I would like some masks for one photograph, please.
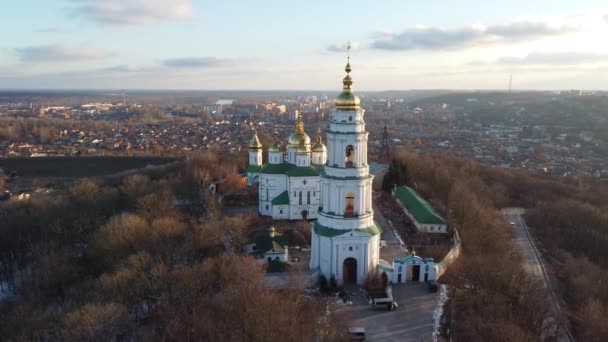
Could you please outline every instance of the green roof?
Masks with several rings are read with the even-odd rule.
[[[445,224],[446,222],[443,217],[436,212],[433,207],[412,188],[405,186],[396,187],[395,195],[399,200],[408,210],[418,223],[425,224]]]
[[[260,171],[262,167],[260,166],[253,165],[249,165],[246,171],[249,173],[256,173]]]
[[[316,234],[327,237],[333,237],[345,234],[351,232],[358,232],[368,234],[373,236],[381,233],[381,229],[378,225],[374,224],[371,226],[361,229],[346,230],[342,229],[336,229],[328,227],[321,225],[316,221],[314,224],[314,230]]]
[[[254,241],[256,245],[256,250],[254,254],[260,255],[268,252],[274,249],[275,252],[282,253],[285,251],[284,246],[287,246],[287,239],[279,233],[275,233],[274,238],[270,237],[269,231],[264,231],[263,233],[259,233],[256,237]]]
[[[268,174],[286,174],[288,170],[289,170],[295,166],[286,162],[282,162],[284,163],[276,164],[265,164],[261,169],[261,173]]]
[[[317,176],[320,174],[319,173],[315,167],[311,166],[306,166],[302,167],[294,167],[290,169],[286,172],[289,177],[300,177],[313,176]]]
[[[272,200],[272,205],[288,205],[289,203],[289,195],[287,191],[285,191],[276,197]]]

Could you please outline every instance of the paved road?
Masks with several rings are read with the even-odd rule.
[[[543,273],[541,266],[541,262],[538,257],[530,240],[526,232],[523,220],[521,217],[522,212],[511,208],[506,210],[506,216],[508,221],[515,233],[515,243],[520,252],[522,259],[522,264],[525,270],[527,270],[530,274],[534,274],[539,280],[544,280]],[[546,288],[548,286],[544,283]]]
[[[525,222],[521,216],[526,212],[520,208],[506,208],[504,212],[507,220],[515,232],[515,242],[517,247],[520,251],[522,258],[522,265],[529,273],[537,276],[543,283],[544,287],[548,289],[552,297],[555,311],[556,311],[559,323],[558,342],[574,342],[574,339],[568,328],[567,323],[563,320],[558,298],[553,290],[548,276],[541,259],[541,256],[533,242]]]
[[[394,311],[390,312],[385,309],[372,309],[362,294],[357,294],[355,290],[350,291],[354,304],[340,309],[352,319],[351,326],[362,327],[366,329],[368,341],[397,342],[423,342],[432,341],[433,325],[433,314],[438,298],[438,293],[430,293],[425,283],[411,283],[407,284],[393,285],[392,289],[394,298],[400,306]]]

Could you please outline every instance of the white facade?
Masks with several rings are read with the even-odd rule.
[[[374,223],[372,203],[372,187],[373,177],[369,172],[367,157],[368,134],[365,130],[364,111],[359,105],[359,99],[352,94],[352,80],[350,76],[350,64],[347,64],[347,75],[344,80],[344,89],[336,101],[336,110],[331,114],[329,131],[327,132],[328,160],[320,181],[322,195],[317,222],[313,223],[310,268],[318,271],[328,279],[334,276],[339,283],[351,282],[362,284],[370,270],[375,269],[379,261],[379,248],[380,228]]]

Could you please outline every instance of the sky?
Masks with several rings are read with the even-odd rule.
[[[543,89],[608,89],[608,5],[605,0],[412,1],[408,0],[309,0],[303,1],[273,0],[2,0],[0,27],[0,89],[115,89],[264,90],[340,90],[346,59],[346,42],[351,41],[351,61],[355,89],[366,91],[424,89],[508,89],[510,76],[514,90]]]

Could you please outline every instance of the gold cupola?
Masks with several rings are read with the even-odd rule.
[[[295,129],[294,133],[290,136],[288,142],[288,146],[296,147],[302,144],[306,146],[310,146],[311,140],[309,136],[305,133],[304,128],[304,124],[301,119],[301,113],[297,118]]]
[[[263,149],[263,147],[258,137],[257,132],[256,130],[249,144],[249,149],[252,150],[259,150]]]
[[[278,132],[275,128],[274,135],[274,140],[273,144],[269,147],[268,152],[282,152],[282,149],[280,144],[279,135],[278,137]]]
[[[326,152],[327,150],[326,146],[322,143],[321,131],[320,128],[317,128],[317,133],[316,142],[314,146],[312,148],[312,152]]]
[[[337,110],[353,110],[358,109],[360,105],[360,101],[359,97],[355,96],[352,91],[353,80],[350,74],[352,70],[350,63],[350,47],[351,49],[350,42],[347,46],[348,52],[348,57],[347,64],[345,70],[347,74],[343,80],[343,89],[342,93],[338,96],[335,103]]]

